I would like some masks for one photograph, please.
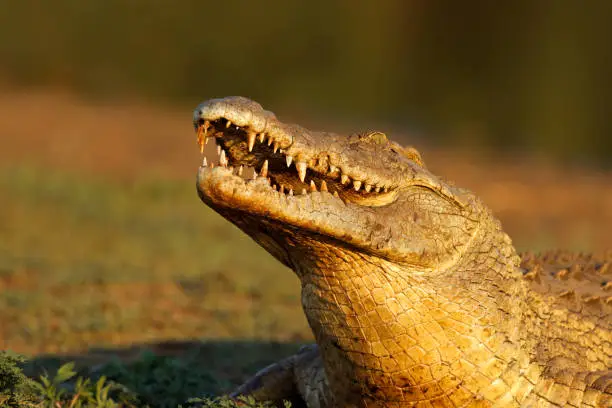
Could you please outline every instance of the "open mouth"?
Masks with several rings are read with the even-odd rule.
[[[330,162],[330,157],[322,153],[305,161],[288,154],[279,141],[275,140],[273,136],[264,132],[256,133],[247,126],[237,126],[224,117],[213,120],[199,119],[195,124],[198,144],[204,157],[202,168],[224,167],[245,180],[265,178],[271,189],[287,196],[304,195],[314,192],[327,192],[345,203],[349,202],[367,206],[379,206],[393,202],[395,195],[394,189],[378,185],[372,185],[352,178]],[[208,145],[209,139],[216,141],[213,145]]]

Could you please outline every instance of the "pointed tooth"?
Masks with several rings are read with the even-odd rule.
[[[337,169],[337,167],[332,165],[330,165],[329,169],[329,173],[335,173]]]
[[[388,187],[384,187],[384,191],[385,193],[388,192]]]
[[[343,184],[347,184],[350,180],[350,179],[346,174],[342,174],[341,177],[341,183]]]
[[[289,192],[289,196],[293,196],[294,194],[293,189],[290,189]]]
[[[208,163],[207,165],[207,159],[208,158],[204,157],[202,162],[202,166],[205,167],[207,167]]]
[[[239,176],[242,176],[243,172],[243,165],[240,165],[240,166],[237,172]]]
[[[355,191],[359,191],[360,188],[362,183],[361,181],[356,180],[353,182],[353,186]]]
[[[202,155],[204,151],[204,143],[200,143],[200,151]]]
[[[378,193],[380,192],[381,188],[380,186],[376,186],[375,188],[375,192]]]
[[[249,152],[252,152],[255,142],[256,138],[256,134],[254,133],[248,133],[247,137],[248,139],[248,148]]]
[[[253,180],[257,179],[258,175],[257,171],[254,169],[253,174],[252,180],[253,178]]]
[[[310,189],[312,192],[316,192],[317,190],[315,182],[312,180],[311,179],[310,185]]]
[[[217,145],[217,155],[220,155],[221,152],[221,148],[222,149],[220,145]]]
[[[306,175],[307,164],[304,162],[297,162],[296,164],[296,168],[298,172],[299,177],[302,182],[304,182]]]
[[[221,166],[226,167],[228,163],[225,152],[226,151],[222,150],[221,151],[219,163]]]
[[[302,188],[302,192],[301,193],[302,195],[306,195],[307,193],[306,189],[304,188]]]
[[[284,154],[284,149],[279,149],[279,153]]]
[[[228,168],[231,173],[233,174],[234,172],[234,168],[235,167],[231,166]]]
[[[229,120],[227,120],[226,124],[226,128],[229,128],[231,126],[232,122]]]
[[[327,185],[324,179],[321,183],[321,188],[319,189],[323,192],[327,192],[328,190]]]
[[[240,130],[240,128],[237,124],[235,127],[236,130]]]
[[[272,145],[272,144],[274,140],[272,137],[273,136],[269,136],[268,142],[267,144],[268,146]]]
[[[279,147],[279,143],[277,142],[275,142],[273,148],[273,153],[276,153],[278,151]]]
[[[205,145],[208,143],[209,139],[208,137],[205,137],[204,142]]]
[[[286,161],[287,167],[291,167],[290,166],[293,160],[293,157],[289,155],[286,156]]]
[[[259,142],[262,143],[265,141],[265,132],[264,134],[263,132],[259,134]]]
[[[334,191],[333,194],[334,197],[339,198],[339,195],[337,191]]]
[[[212,170],[214,167],[214,163],[211,162],[210,167]]]
[[[279,191],[282,193],[284,193],[284,185],[281,184],[279,188]]]
[[[269,164],[267,159],[266,159],[260,171],[261,176],[263,177],[267,177],[268,167]]]
[[[365,191],[369,193],[371,191],[372,187],[371,185],[367,184],[364,187]]]

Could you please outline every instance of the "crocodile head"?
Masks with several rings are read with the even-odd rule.
[[[304,253],[316,251],[324,242],[356,253],[374,256],[396,263],[412,265],[423,269],[436,268],[457,258],[478,228],[478,206],[468,205],[474,197],[465,191],[451,186],[427,170],[418,152],[391,141],[381,132],[346,135],[312,131],[296,125],[283,123],[271,112],[265,110],[257,103],[241,96],[205,101],[194,110],[193,121],[201,148],[211,139],[217,144],[217,155],[206,157],[198,172],[197,187],[200,197],[204,202],[243,230],[286,265],[295,269]]]

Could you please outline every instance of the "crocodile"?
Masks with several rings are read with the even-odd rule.
[[[202,153],[209,139],[216,143],[217,155],[206,154],[196,176],[199,199],[248,235],[298,276],[301,286],[301,303],[316,343],[302,348],[299,352],[265,368],[236,389],[231,396],[247,395],[262,401],[293,401],[294,406],[319,407],[612,407],[612,254],[556,252],[518,254],[490,209],[471,192],[429,172],[418,150],[390,141],[383,132],[373,131],[347,135],[312,131],[294,124],[286,124],[253,100],[236,96],[205,101],[194,110],[193,123]]]

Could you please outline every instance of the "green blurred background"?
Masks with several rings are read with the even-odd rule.
[[[5,0],[0,11],[0,79],[13,86],[52,85],[70,89],[92,98],[113,98],[129,95],[190,107],[208,97],[236,94],[252,97],[278,112],[295,112],[352,124],[379,122],[405,130],[426,134],[432,143],[450,142],[468,146],[512,152],[522,150],[585,164],[604,165],[612,164],[612,125],[610,117],[612,102],[612,1],[495,1],[387,0],[382,2],[349,0],[301,1],[106,0],[102,1],[55,0],[51,1]]]

